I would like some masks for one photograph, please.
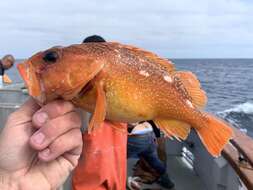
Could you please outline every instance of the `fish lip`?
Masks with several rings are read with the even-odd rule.
[[[40,105],[45,103],[46,101],[46,97],[44,85],[42,81],[38,76],[36,72],[29,61],[27,60],[26,60],[21,63],[19,63],[17,67],[21,76],[23,79],[28,90],[30,96],[32,96]]]

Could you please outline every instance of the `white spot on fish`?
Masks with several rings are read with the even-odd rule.
[[[137,94],[133,94],[133,96],[134,100],[138,100],[138,95]]]
[[[146,71],[142,70],[138,73],[146,77],[150,76],[148,75],[150,74]]]
[[[172,83],[172,78],[169,76],[167,75],[163,77],[165,81],[170,82],[168,83]]]
[[[194,108],[192,103],[188,100],[186,100],[187,105],[188,105],[192,108]]]

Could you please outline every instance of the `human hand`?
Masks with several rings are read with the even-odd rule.
[[[81,120],[79,116],[74,110],[74,106],[69,102],[57,100],[42,107],[36,104],[34,100],[30,99],[16,111],[10,115],[4,128],[0,135],[0,189],[10,190],[47,190],[55,189],[62,185],[70,173],[76,166],[82,150],[82,139],[80,130],[81,124]]]

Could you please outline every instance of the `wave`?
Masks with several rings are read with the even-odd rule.
[[[225,113],[235,112],[238,113],[253,114],[253,103],[249,102],[248,102],[241,104],[237,105],[232,108],[225,110],[221,112],[218,112],[218,114]]]
[[[220,112],[217,112],[217,115],[221,117],[227,121],[232,125],[243,130],[247,132],[249,136],[253,137],[253,103],[251,102],[244,102],[246,103],[236,105],[233,107]]]

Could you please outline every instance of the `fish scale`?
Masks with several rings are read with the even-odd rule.
[[[184,71],[177,71],[171,61],[161,58],[155,54],[139,48],[114,42],[108,43],[89,43],[59,48],[55,47],[36,54],[24,62],[18,65],[18,69],[28,88],[29,94],[42,104],[59,98],[71,101],[77,106],[93,114],[90,124],[88,128],[90,133],[100,127],[105,119],[115,122],[125,122],[129,123],[147,120],[153,120],[158,127],[168,136],[174,136],[178,139],[186,139],[190,131],[190,128],[194,128],[201,138],[200,138],[207,149],[213,156],[218,156],[225,145],[234,134],[228,124],[209,114],[200,110],[205,107],[207,100],[205,93],[201,88],[200,84],[195,75],[190,72]],[[55,54],[57,59],[48,60],[44,57],[51,57],[47,54]]]

